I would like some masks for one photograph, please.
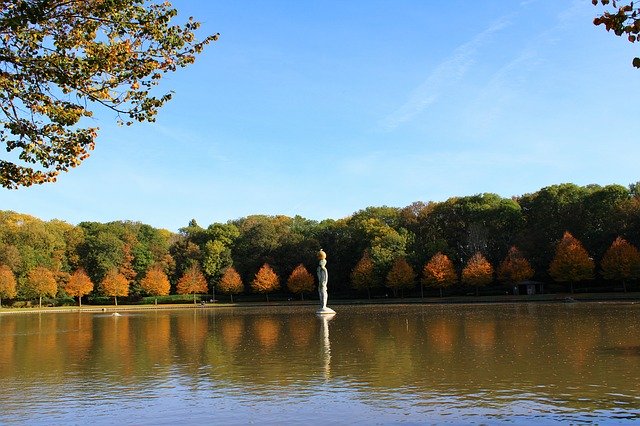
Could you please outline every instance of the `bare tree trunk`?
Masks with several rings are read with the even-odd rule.
[[[41,309],[42,305],[41,307],[42,296],[39,296],[39,309]]]
[[[443,296],[443,288],[441,287],[439,289],[441,299]]]
[[[424,287],[422,283],[420,284],[421,292],[421,297],[423,300],[424,296]]]
[[[81,297],[83,296],[78,296],[79,307],[80,307],[82,306],[81,301]]]
[[[268,293],[264,293],[266,294],[266,299],[268,303],[269,301]]]
[[[119,305],[117,303],[117,296],[114,296],[114,297],[115,306]]]
[[[368,286],[367,289],[368,299],[371,299],[370,290],[370,289]]]
[[[232,304],[233,302],[233,293],[230,293],[230,298]]]
[[[193,294],[193,300],[195,306],[196,304],[196,296],[194,292]]]
[[[301,292],[301,300],[304,301],[304,294],[305,293]]]
[[[626,285],[626,280],[622,280],[623,288],[623,289],[626,294],[627,290]]]

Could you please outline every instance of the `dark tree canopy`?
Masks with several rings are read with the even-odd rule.
[[[632,1],[628,4],[624,4],[615,0],[592,0],[592,4],[596,6],[600,4],[605,7],[611,4],[614,10],[610,11],[604,11],[602,15],[596,17],[594,20],[594,25],[604,25],[607,31],[613,31],[615,35],[620,36],[626,35],[629,42],[634,43],[639,40],[640,26],[640,7]],[[640,68],[640,57],[635,57],[632,62],[632,65],[637,68]]]
[[[197,42],[194,33],[200,25],[191,18],[183,25],[172,25],[172,19],[178,14],[168,1],[156,4],[145,0],[0,0],[0,142],[6,145],[7,155],[0,162],[0,186],[11,188],[54,181],[59,173],[80,164],[94,147],[98,129],[87,125],[82,119],[93,116],[93,108],[98,105],[113,110],[123,124],[154,120],[159,108],[171,98],[171,93],[157,93],[153,90],[164,74],[191,64],[207,43],[218,38],[218,33]]]

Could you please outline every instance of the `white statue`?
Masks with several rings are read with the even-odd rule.
[[[318,288],[321,306],[317,313],[320,314],[335,314],[335,311],[327,307],[328,294],[327,292],[328,272],[326,268],[326,253],[321,249],[318,254],[319,261],[319,265],[317,269],[317,273],[319,284]]]

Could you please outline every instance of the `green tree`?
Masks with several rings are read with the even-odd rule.
[[[474,286],[476,289],[476,296],[478,295],[480,286],[484,286],[493,281],[493,267],[483,255],[479,252],[476,252],[469,260],[462,271],[462,281],[466,284]]]
[[[627,292],[626,281],[632,279],[636,279],[640,278],[640,253],[637,248],[627,242],[624,238],[618,237],[611,245],[604,255],[601,261],[602,274],[605,279],[612,280],[617,280],[622,282],[624,291]]]
[[[405,289],[410,289],[414,287],[416,275],[413,269],[406,260],[405,258],[399,257],[394,261],[392,266],[386,277],[386,282],[388,287],[391,288],[395,296],[400,289],[402,296]]]
[[[2,306],[2,298],[8,298],[10,299],[16,297],[17,293],[15,276],[13,272],[9,267],[5,265],[0,265],[0,309]]]
[[[441,298],[443,295],[443,288],[451,286],[455,284],[458,278],[452,261],[445,254],[438,252],[424,265],[422,283],[428,286],[439,288]]]
[[[571,294],[574,290],[574,283],[593,278],[594,268],[594,263],[587,252],[579,241],[568,232],[565,232],[562,238],[557,244],[555,256],[552,261],[549,268],[549,273],[555,281],[562,282],[569,282],[571,287]]]
[[[42,301],[42,297],[45,296],[55,297],[58,289],[54,274],[49,269],[42,267],[37,267],[29,271],[26,278],[24,292],[27,297],[34,296],[39,298],[39,306],[41,309]]]
[[[593,20],[595,26],[603,25],[607,31],[612,31],[617,36],[626,36],[629,42],[634,43],[639,40],[640,26],[640,7],[632,1],[628,4],[624,2],[605,0],[592,0],[592,5],[597,6],[599,3],[605,7],[612,3],[613,8],[618,9],[611,12],[607,11]],[[634,57],[631,65],[640,69],[640,57]]]
[[[314,288],[314,284],[315,282],[313,277],[308,271],[303,264],[299,264],[291,273],[287,280],[287,286],[290,291],[295,294],[300,294],[302,300],[304,300],[303,293],[306,291],[311,292]]]
[[[79,306],[81,306],[81,300],[82,296],[88,294],[93,290],[94,286],[89,277],[83,269],[78,269],[71,275],[68,281],[64,286],[64,289],[67,294],[72,297],[77,297],[78,299]]]
[[[178,294],[193,294],[193,301],[196,305],[196,293],[207,293],[207,282],[201,270],[197,265],[194,265],[188,268],[180,279],[177,284],[176,290]]]
[[[80,164],[94,147],[98,128],[86,127],[84,119],[93,115],[90,106],[99,105],[118,113],[120,123],[130,124],[135,121],[154,121],[159,108],[171,98],[171,93],[157,96],[153,90],[164,74],[191,64],[204,45],[218,38],[217,34],[197,42],[194,33],[200,25],[191,18],[183,25],[173,25],[172,19],[178,14],[169,2],[155,3],[143,0],[99,1],[95,0],[79,1],[52,0],[4,2],[0,12],[0,59],[2,66],[0,77],[0,139],[19,161],[0,161],[0,185],[10,188],[54,181],[59,173]]]
[[[253,291],[259,293],[264,293],[268,303],[269,299],[268,294],[280,288],[279,277],[268,264],[264,264],[256,274],[251,284]]]

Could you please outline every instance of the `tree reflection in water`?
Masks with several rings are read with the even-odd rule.
[[[82,405],[69,405],[70,398],[76,401],[110,400],[121,409],[104,413],[126,415],[128,403],[134,408],[141,395],[158,402],[155,409],[162,413],[164,401],[177,412],[198,406],[181,404],[182,400],[200,401],[198,392],[209,392],[207,398],[240,398],[236,403],[298,404],[300,412],[312,394],[324,400],[324,409],[339,411],[341,407],[336,401],[345,400],[389,413],[396,407],[419,416],[453,415],[458,420],[475,415],[481,419],[504,418],[531,420],[536,412],[549,420],[565,419],[579,421],[583,418],[558,416],[594,416],[602,422],[615,414],[628,417],[640,416],[640,304],[540,304],[536,305],[431,305],[342,307],[334,318],[316,317],[312,307],[285,308],[205,309],[127,313],[120,317],[88,313],[3,315],[0,319],[0,385],[4,392],[0,423],[28,416],[79,415]],[[63,422],[64,417],[50,417],[55,422]]]

